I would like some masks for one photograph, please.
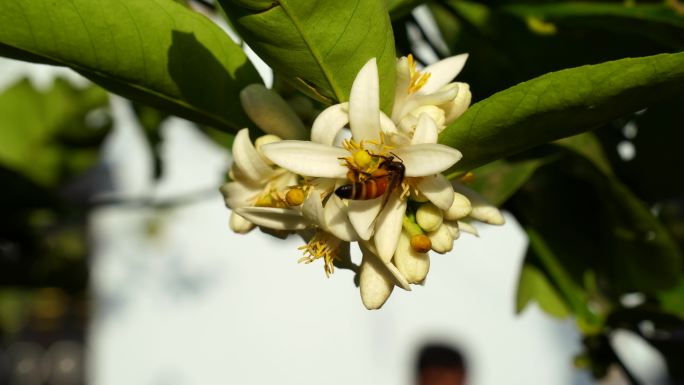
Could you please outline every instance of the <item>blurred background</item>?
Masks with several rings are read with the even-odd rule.
[[[230,136],[113,95],[66,69],[0,59],[0,292],[0,384],[116,385],[295,384],[677,384],[682,383],[684,331],[679,317],[628,312],[650,301],[649,291],[627,285],[611,292],[617,299],[606,314],[628,314],[598,333],[571,314],[557,297],[553,272],[528,242],[530,224],[544,230],[556,225],[538,221],[539,211],[556,219],[568,213],[544,201],[533,203],[529,198],[585,190],[585,172],[567,161],[539,171],[517,193],[504,196],[507,224],[500,228],[480,227],[480,239],[463,235],[449,254],[433,256],[428,283],[410,293],[397,291],[380,311],[369,312],[361,306],[351,271],[339,270],[327,280],[318,265],[298,265],[300,240],[292,237],[284,242],[257,231],[242,236],[228,230],[228,213],[218,189],[230,164]],[[392,13],[399,54],[412,52],[425,64],[454,53],[471,53],[461,80],[470,83],[476,100],[548,71],[625,57],[681,50],[684,45],[684,21],[668,1],[639,8],[622,2],[596,2],[588,9],[571,2],[547,3],[438,1],[413,9],[418,2],[402,2]],[[598,140],[615,172],[653,209],[666,214],[668,229],[678,241],[682,238],[681,178],[666,173],[682,162],[674,157],[676,137],[657,138],[641,130],[655,124],[681,136],[680,99],[643,112],[607,126]],[[245,46],[267,84],[282,87],[267,67]],[[587,307],[606,305],[593,296],[591,273],[582,283]],[[682,307],[681,288],[662,300],[673,314]],[[225,26],[211,2],[201,2],[195,8]],[[540,287],[521,300],[522,274]],[[486,168],[476,183],[485,182],[497,174]],[[582,211],[575,211],[567,224],[583,223]],[[588,258],[603,248],[590,242]],[[556,246],[552,231],[539,236]],[[556,180],[559,169],[570,170],[562,181]],[[576,201],[593,200],[597,197],[581,196]],[[606,271],[588,264],[600,276]],[[635,155],[657,153],[654,158]]]

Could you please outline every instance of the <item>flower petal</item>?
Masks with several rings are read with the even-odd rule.
[[[429,72],[430,76],[426,84],[420,89],[419,93],[424,94],[428,94],[433,92],[452,81],[462,70],[468,58],[468,53],[450,57],[439,61],[425,68],[422,72]]]
[[[368,141],[377,141],[379,137],[380,118],[379,97],[379,83],[376,59],[372,58],[364,65],[358,73],[353,83],[349,100],[349,120],[353,138],[358,142],[365,140]]]
[[[419,117],[418,121],[412,140],[411,144],[432,143],[437,143],[438,133],[438,128],[435,122],[429,115],[425,113],[421,113]]]
[[[443,210],[449,209],[454,200],[454,191],[451,183],[442,173],[429,176],[423,177],[417,185],[418,190],[434,204],[434,205]]]
[[[287,139],[307,139],[307,131],[301,120],[295,112],[279,94],[259,84],[252,84],[243,89],[240,93],[240,97],[241,103],[246,113],[254,123],[267,133],[275,135]]]
[[[399,120],[401,111],[406,100],[409,95],[410,75],[410,68],[407,57],[402,57],[397,60],[396,69],[395,94],[392,115],[392,119],[395,121]]]
[[[348,102],[331,106],[322,111],[315,120],[312,126],[311,137],[311,141],[318,143],[333,146],[337,135],[349,122],[348,107]]]
[[[394,135],[398,133],[398,131],[396,126],[392,120],[385,114],[381,111],[380,114],[380,128],[382,132],[386,135]]]
[[[455,241],[457,239],[460,237],[460,232],[459,228],[458,223],[457,221],[445,221],[443,224],[446,226]]]
[[[404,176],[411,177],[417,177],[438,174],[448,169],[461,159],[462,155],[459,151],[445,145],[425,143],[398,148],[393,151],[396,156],[403,160],[406,171]]]
[[[459,231],[461,231],[469,233],[478,237],[479,237],[479,233],[476,227],[471,224],[470,222],[466,221],[457,221],[458,225]]]
[[[248,232],[256,226],[251,222],[234,212],[231,213],[229,227],[230,225],[231,230],[237,233],[244,234]]]
[[[483,197],[475,191],[457,182],[453,182],[453,189],[464,195],[470,200],[472,207],[469,217],[488,224],[497,225],[502,225],[505,223],[505,219],[497,207],[491,204]]]
[[[302,205],[302,214],[309,222],[317,225],[323,229],[324,231],[328,231],[325,220],[324,215],[324,211],[321,199],[321,191],[313,190],[309,195]]]
[[[471,213],[472,207],[470,200],[464,195],[454,191],[454,196],[453,201],[450,207],[446,210],[444,214],[444,219],[452,221],[467,217]]]
[[[394,286],[388,271],[380,259],[371,253],[364,253],[363,260],[360,270],[359,282],[361,298],[364,305],[367,309],[372,310],[381,308],[390,296]]]
[[[395,285],[396,285],[407,291],[412,291],[409,283],[403,275],[392,262],[387,262],[383,264],[391,276]],[[377,256],[377,250],[374,244],[367,241],[360,241],[359,245],[363,254],[372,253],[372,257],[376,259],[380,257]]]
[[[373,234],[374,227],[373,225],[376,218],[381,209],[383,196],[369,200],[350,200],[348,206],[349,219],[354,229],[362,240],[368,240]]]
[[[235,166],[240,170],[239,174],[244,176],[251,181],[256,183],[260,183],[271,177],[275,172],[261,157],[252,143],[247,129],[241,129],[235,137],[232,149]]]
[[[406,101],[400,114],[400,118],[413,112],[417,108],[428,105],[441,105],[455,99],[458,95],[459,88],[458,85],[452,83],[433,93],[429,94],[415,94]]]
[[[410,245],[410,238],[407,233],[402,231],[401,235],[398,241],[397,249],[393,259],[397,268],[406,279],[410,283],[416,284],[424,281],[428,273],[430,264],[429,255],[426,253],[419,253],[413,250]]]
[[[449,124],[454,121],[466,111],[470,105],[472,97],[469,85],[466,83],[457,82],[458,87],[458,95],[451,101],[441,105],[439,107],[445,111],[445,123]]]
[[[348,208],[340,198],[333,194],[328,200],[324,208],[324,214],[328,229],[329,232],[338,238],[349,242],[358,240],[359,236],[354,229],[349,219],[348,212]]]
[[[374,242],[379,256],[385,263],[389,262],[394,254],[402,227],[402,222],[406,211],[407,201],[400,199],[400,192],[396,190],[388,200],[386,205],[378,216],[375,226]]]
[[[261,147],[263,154],[277,165],[298,174],[305,176],[333,178],[346,178],[347,168],[342,165],[339,158],[345,157],[349,155],[347,151],[341,148],[311,142],[286,140],[280,142],[268,144]]]
[[[302,230],[308,227],[309,223],[298,210],[280,208],[260,207],[246,207],[236,209],[235,212],[241,216],[257,225],[277,230]]]
[[[239,207],[243,207],[251,205],[256,197],[262,190],[259,186],[250,185],[250,184],[233,181],[225,184],[220,188],[220,192],[223,194],[225,203],[228,208],[234,209]]]

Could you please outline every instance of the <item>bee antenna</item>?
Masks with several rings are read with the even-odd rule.
[[[403,159],[396,155],[395,153],[391,152],[390,153],[390,154],[398,159],[402,162],[403,162]]]

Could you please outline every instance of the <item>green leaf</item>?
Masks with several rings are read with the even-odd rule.
[[[589,130],[629,113],[668,99],[684,89],[684,53],[625,59],[550,73],[502,91],[474,105],[462,116],[440,133],[440,142],[458,149],[463,153],[463,160],[457,164],[455,171],[466,171],[503,157],[514,154],[541,144]]]
[[[277,2],[258,0],[219,0],[233,24],[244,39],[275,71],[308,95],[326,103],[347,102],[354,78],[363,65],[373,57],[377,57],[380,79],[381,105],[386,112],[391,108],[394,92],[395,70],[395,55],[393,37],[389,16],[383,0],[326,1],[322,0],[282,0]]]
[[[207,18],[173,1],[167,0],[72,0],[61,4],[50,0],[0,1],[0,55],[70,67],[109,90],[168,111],[177,115],[233,132],[249,123],[241,109],[238,94],[240,90],[250,83],[260,82],[258,75],[240,48],[217,26]]]
[[[76,89],[59,77],[47,92],[36,91],[27,80],[20,81],[0,94],[0,166],[23,175],[33,182],[42,186],[53,186],[63,179],[78,174],[97,161],[97,149],[109,128],[110,120],[104,111],[100,111],[100,122],[91,123],[86,117],[96,109],[106,107],[108,100],[107,93],[99,87],[92,86],[84,89]]]
[[[469,187],[477,191],[491,203],[495,205],[500,206],[520,188],[534,173],[537,169],[553,159],[550,157],[538,157],[540,158],[522,159],[513,159],[501,160],[493,162],[478,168],[473,171],[475,178]]]
[[[568,317],[570,313],[568,308],[563,299],[542,273],[535,267],[531,265],[524,265],[519,280],[516,301],[516,312],[520,313],[526,306],[532,300],[536,301],[543,310],[550,315],[562,319]]]
[[[627,35],[641,35],[668,46],[672,49],[680,49],[684,47],[684,17],[676,12],[673,7],[663,4],[643,4],[627,5],[619,3],[575,2],[564,2],[551,4],[522,4],[506,5],[501,8],[507,12],[527,19],[536,18],[546,23],[552,23],[558,29],[575,27],[592,28],[612,31]]]

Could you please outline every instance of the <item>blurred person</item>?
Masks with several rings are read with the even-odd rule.
[[[466,376],[466,367],[464,359],[461,353],[453,347],[440,344],[428,344],[423,347],[418,355],[416,385],[460,385],[465,384]]]

